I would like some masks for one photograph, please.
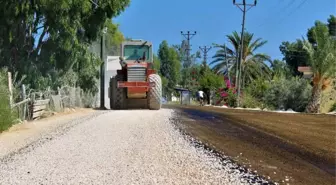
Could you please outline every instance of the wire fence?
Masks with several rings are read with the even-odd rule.
[[[60,87],[56,90],[53,90],[49,88],[43,91],[36,91],[32,89],[27,91],[24,85],[22,85],[21,92],[19,99],[20,101],[11,105],[13,111],[16,115],[17,119],[16,121],[21,122],[25,120],[29,120],[36,119],[46,116],[55,112],[62,112],[66,109],[83,108],[94,108],[98,107],[99,103],[99,94],[94,95],[84,92],[81,88],[77,87],[64,86]]]

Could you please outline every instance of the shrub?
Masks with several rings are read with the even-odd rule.
[[[0,132],[1,132],[9,128],[13,123],[13,116],[12,111],[9,104],[9,95],[7,75],[7,70],[3,69],[0,69]]]
[[[228,93],[227,102],[230,107],[236,107],[237,100],[237,96],[234,92],[234,88],[233,90],[232,88],[228,90]]]
[[[262,109],[266,108],[271,110],[274,109],[274,106],[270,105],[269,103],[265,101],[265,95],[268,90],[269,92],[270,86],[269,80],[268,82],[267,80],[260,78],[257,79],[253,81],[245,88],[244,93],[242,104],[243,107],[248,108],[257,108],[257,107]]]
[[[311,87],[309,84],[308,80],[302,78],[296,77],[287,78],[283,75],[275,75],[271,81],[269,81],[262,79],[257,79],[252,82],[244,91],[244,97],[243,106],[253,108],[260,106],[260,108],[276,109],[293,109],[294,111],[303,112],[311,96]]]
[[[245,92],[243,96],[242,103],[242,107],[245,108],[259,108],[263,109],[265,107],[264,103],[251,95],[247,92]]]
[[[330,109],[329,112],[331,112],[336,111],[336,103],[334,103]]]
[[[311,94],[311,87],[306,79],[304,79],[297,77],[293,77],[288,79],[281,77],[276,77],[271,81],[270,85],[263,98],[263,101],[270,106],[280,109],[293,109],[294,111],[303,112],[310,98]]]
[[[270,84],[267,80],[260,78],[257,79],[253,81],[249,85],[244,91],[244,93],[246,93],[257,99],[257,100],[261,102],[263,99],[265,92],[268,91]]]

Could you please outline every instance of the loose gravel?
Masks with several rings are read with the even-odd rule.
[[[246,175],[238,169],[233,168],[235,165],[206,150],[202,147],[198,147],[184,137],[172,124],[173,110],[162,109],[158,111],[142,110],[108,111],[90,118],[78,120],[63,127],[27,147],[0,158],[0,183],[5,185],[12,184],[103,184],[194,184],[252,184],[246,180]]]

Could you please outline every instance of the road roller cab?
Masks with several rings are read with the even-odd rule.
[[[110,78],[109,91],[110,105],[111,109],[143,108],[145,108],[157,110],[161,108],[162,87],[161,78],[153,68],[153,54],[152,43],[141,40],[130,40],[122,43],[121,46],[120,64],[123,68],[121,70],[117,70],[117,74]]]

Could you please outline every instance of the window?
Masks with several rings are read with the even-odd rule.
[[[146,61],[150,61],[150,55],[151,55],[149,46],[145,45],[125,45],[124,48],[124,53],[123,53],[125,60],[136,60],[142,58],[144,55],[146,59]]]

